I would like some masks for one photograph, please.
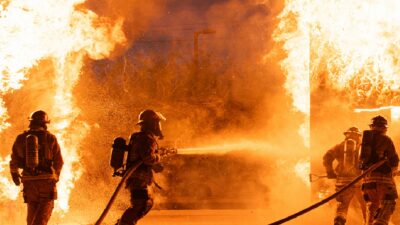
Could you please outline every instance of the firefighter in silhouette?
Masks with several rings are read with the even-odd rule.
[[[358,158],[361,145],[361,133],[359,129],[355,127],[352,127],[344,132],[345,140],[335,146],[326,152],[323,158],[323,164],[326,170],[329,179],[336,179],[336,191],[337,191],[350,182],[361,173],[358,167]],[[337,202],[336,213],[334,220],[334,225],[343,225],[346,223],[347,211],[354,196],[360,205],[365,220],[365,203],[362,196],[361,188],[361,184],[357,184],[339,195],[336,199]],[[337,167],[333,170],[333,163],[336,159],[337,163]]]
[[[137,124],[140,126],[140,131],[132,134],[128,146],[127,145],[128,150],[127,169],[138,160],[142,162],[140,166],[136,169],[126,182],[126,186],[129,190],[131,195],[131,207],[126,210],[118,221],[116,225],[133,225],[137,223],[137,221],[147,214],[153,206],[153,198],[148,188],[154,183],[153,172],[161,172],[162,168],[160,164],[160,157],[156,150],[158,149],[157,138],[162,140],[163,136],[161,129],[161,122],[166,119],[159,113],[149,109],[142,111],[139,115],[139,120]]]
[[[362,186],[362,189],[367,206],[367,225],[387,225],[389,222],[395,208],[396,200],[398,197],[395,183],[393,177],[397,172],[399,158],[391,138],[386,135],[388,124],[386,119],[381,116],[372,117],[372,122],[370,125],[370,130],[365,130],[363,134],[362,147],[360,157],[360,168],[364,171],[376,163],[386,159],[386,161],[383,165],[367,174],[364,178]]]
[[[43,111],[36,111],[30,115],[29,129],[18,135],[13,145],[10,166],[11,175],[14,182],[18,187],[22,181],[23,187],[23,198],[28,207],[27,220],[27,225],[46,225],[50,218],[54,205],[54,201],[57,197],[56,185],[63,165],[63,161],[59,145],[56,137],[47,130],[47,125],[50,121],[47,114]],[[19,169],[23,169],[21,175]]]

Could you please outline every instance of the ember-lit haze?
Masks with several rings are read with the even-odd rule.
[[[312,200],[308,178],[311,158],[313,172],[321,173],[321,157],[326,150],[343,139],[342,132],[353,124],[365,129],[372,114],[353,114],[353,107],[364,107],[375,98],[364,97],[364,101],[354,101],[355,91],[349,97],[342,94],[349,89],[339,85],[333,91],[324,89],[310,78],[310,73],[319,74],[326,70],[331,71],[332,60],[309,50],[314,45],[322,53],[323,40],[313,42],[301,36],[304,20],[302,8],[291,1],[263,0],[172,0],[164,1],[83,0],[79,1],[61,1],[57,6],[49,3],[23,5],[19,0],[0,3],[0,28],[11,34],[0,39],[1,100],[0,105],[0,121],[1,140],[0,161],[0,224],[24,224],[26,210],[20,193],[12,184],[7,163],[14,137],[29,126],[27,118],[32,111],[42,109],[48,112],[52,122],[48,128],[58,136],[67,163],[58,186],[60,199],[49,224],[89,224],[95,222],[105,206],[120,178],[111,176],[112,170],[109,164],[111,144],[115,137],[121,136],[127,139],[136,129],[137,114],[143,109],[150,108],[161,112],[168,120],[162,124],[166,138],[159,144],[177,148],[181,154],[166,160],[164,174],[157,174],[156,180],[164,189],[155,191],[156,201],[155,210],[140,223],[145,224],[189,224],[198,218],[198,224],[265,224],[307,206]],[[333,217],[332,203],[288,224],[327,224]],[[104,223],[113,224],[130,202],[128,194],[123,190]],[[198,32],[198,59],[194,59],[194,35]],[[352,212],[349,223],[359,224],[359,218]],[[370,108],[390,103],[376,100]],[[350,68],[345,71],[337,71],[337,74],[349,74]],[[314,66],[311,72],[309,66],[310,60]],[[323,183],[333,188],[333,182]],[[230,219],[222,222],[223,215]],[[329,78],[334,84],[338,79]]]

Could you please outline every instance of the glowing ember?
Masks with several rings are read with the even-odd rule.
[[[309,188],[311,184],[309,179],[310,169],[310,160],[306,160],[302,159],[304,160],[299,160],[296,164],[294,168],[295,173]]]
[[[104,18],[99,18],[94,12],[81,8],[77,9],[76,5],[81,4],[84,0],[41,1],[40,4],[36,1],[13,0],[6,6],[0,6],[0,62],[0,92],[5,94],[22,86],[21,81],[25,80],[28,70],[37,65],[40,60],[51,59],[55,72],[54,80],[49,80],[50,83],[54,83],[54,90],[48,90],[50,96],[54,96],[54,101],[51,105],[49,113],[52,120],[50,130],[57,135],[62,149],[65,163],[59,182],[59,198],[56,209],[67,211],[69,196],[76,180],[80,177],[82,170],[75,165],[79,160],[79,155],[77,151],[79,144],[86,134],[88,127],[85,123],[78,120],[79,110],[76,106],[73,99],[73,89],[80,75],[84,57],[100,59],[108,56],[117,43],[124,43],[125,37],[121,30],[122,20],[113,25]],[[0,131],[7,127],[7,111],[4,106],[4,102],[1,97],[0,104]],[[46,103],[38,103],[38,105],[46,105]]]

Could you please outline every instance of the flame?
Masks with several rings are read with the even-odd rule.
[[[281,63],[281,65],[286,74],[286,78],[285,87],[291,97],[292,97],[294,109],[304,114],[305,116],[303,124],[300,127],[298,133],[302,136],[306,147],[310,147],[310,142],[309,138],[310,134],[309,128],[310,124],[310,57],[309,36],[307,30],[307,21],[300,17],[298,18],[292,18],[296,13],[297,7],[302,4],[298,1],[296,6],[296,1],[287,1],[286,6],[279,16],[280,22],[273,34],[273,39],[278,42],[284,42],[283,47],[287,54],[287,57]]]
[[[306,187],[310,187],[311,185],[309,178],[310,170],[310,160],[308,159],[302,159],[298,161],[294,167],[295,174],[308,186]]]
[[[280,21],[273,35],[274,40],[282,44],[287,56],[281,63],[282,67],[287,75],[285,87],[293,99],[293,107],[306,115],[306,123],[310,113],[310,94],[317,85],[312,85],[322,80],[328,88],[338,91],[347,97],[350,104],[358,106],[376,106],[399,105],[400,101],[400,62],[399,58],[400,48],[400,2],[395,0],[382,1],[336,0],[328,0],[324,1],[312,0],[304,1],[286,0],[284,8],[279,17]]]
[[[74,100],[73,90],[80,76],[84,59],[88,57],[92,59],[99,59],[107,57],[114,49],[116,44],[121,44],[125,42],[125,37],[122,31],[122,18],[114,23],[105,18],[101,18],[92,11],[79,7],[86,0],[59,0],[33,1],[14,0],[0,5],[0,93],[4,95],[22,87],[23,81],[28,79],[27,76],[30,69],[38,65],[41,60],[50,60],[54,70],[54,78],[48,82],[54,83],[53,90],[48,90],[48,95],[55,96],[49,111],[52,121],[50,129],[58,138],[64,158],[64,166],[58,186],[59,196],[56,209],[67,213],[70,193],[74,186],[75,181],[80,177],[83,171],[79,163],[79,155],[78,151],[79,145],[89,129],[88,125],[78,119],[80,111]],[[2,96],[0,96],[0,132],[11,125],[6,122],[8,117]],[[38,105],[45,105],[48,103],[38,103]],[[3,182],[5,177],[0,177]]]
[[[9,162],[11,158],[9,155],[3,159],[0,156],[0,191],[1,189],[0,195],[0,199],[6,198],[12,200],[16,200],[20,191],[19,188],[14,185],[7,177],[9,177],[9,170],[7,174],[6,166],[8,169],[8,162]]]
[[[296,10],[296,1],[287,1],[285,8],[279,16],[280,22],[273,35],[274,40],[278,42],[284,42],[283,47],[287,54],[287,57],[280,63],[287,75],[286,78],[285,86],[292,98],[294,108],[299,111],[309,116],[310,108],[310,85],[309,81],[310,69],[309,67],[310,63],[309,59],[310,51],[309,45],[310,42],[307,30],[308,23],[301,18],[292,18],[296,12],[291,12]],[[298,5],[303,4],[299,1],[297,1]]]
[[[397,107],[392,107],[391,110],[391,119],[394,121],[400,121],[400,107],[396,106]]]

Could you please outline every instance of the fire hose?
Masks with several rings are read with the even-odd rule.
[[[126,180],[130,177],[135,170],[142,164],[142,163],[141,159],[131,164],[129,168],[125,172],[123,171],[119,171],[115,170],[113,176],[122,176],[122,178],[110,199],[104,210],[95,224],[96,225],[100,225],[108,213],[117,196]],[[157,153],[161,158],[165,158],[165,157],[178,154],[178,150],[175,148],[160,147],[162,148],[157,149]],[[161,189],[161,188],[157,183],[156,185],[157,187]]]
[[[135,170],[142,164],[142,161],[138,161],[134,163],[130,166],[130,167],[124,174],[116,189],[115,190],[110,199],[104,210],[95,224],[96,225],[100,225],[108,213],[117,196],[126,180],[130,177]]]
[[[342,193],[348,189],[353,186],[358,182],[370,172],[378,168],[386,162],[387,162],[387,160],[383,160],[374,164],[370,167],[348,184],[346,185],[336,192],[322,200],[306,208],[278,221],[268,224],[271,225],[279,225],[294,219],[314,209],[315,209],[324,204],[335,198]]]

